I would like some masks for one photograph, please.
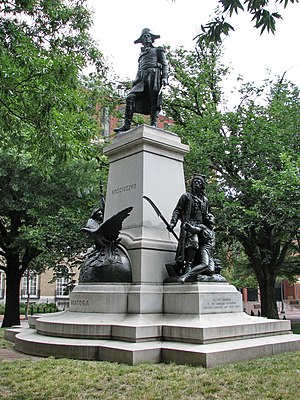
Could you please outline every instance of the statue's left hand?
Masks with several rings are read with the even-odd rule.
[[[168,84],[168,83],[167,79],[162,79],[162,84],[163,86],[167,86]]]

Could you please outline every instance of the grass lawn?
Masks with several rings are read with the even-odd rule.
[[[92,362],[73,360],[48,358],[35,361],[0,361],[0,400],[90,400],[127,399],[138,400],[142,399],[157,400],[189,399],[222,400],[298,400],[300,396],[300,352],[293,352],[247,362],[209,369],[171,364],[142,364],[135,366],[104,362]],[[5,347],[6,341],[2,339],[0,345]],[[4,329],[0,329],[2,338]],[[300,322],[296,328],[300,330]]]
[[[300,322],[298,323],[292,323],[292,329],[293,333],[298,334],[300,334]]]

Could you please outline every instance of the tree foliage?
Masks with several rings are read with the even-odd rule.
[[[3,0],[0,6],[0,74],[1,79],[0,96],[0,144],[2,148],[10,148],[11,145],[20,147],[21,150],[29,148],[32,153],[44,160],[50,156],[63,158],[69,155],[76,155],[84,142],[88,144],[95,131],[94,122],[91,115],[85,113],[86,91],[78,90],[79,74],[89,63],[96,66],[98,73],[103,72],[102,56],[88,32],[92,22],[91,13],[86,9],[84,0]]]
[[[192,151],[186,157],[185,170],[186,168],[186,175],[190,175],[196,170],[201,170],[205,173],[210,167],[207,163],[209,159],[200,157],[197,151],[201,142],[207,142],[211,136],[218,137],[221,123],[221,116],[218,107],[222,100],[221,80],[227,74],[227,69],[219,61],[222,50],[212,45],[208,47],[204,46],[200,46],[192,52],[179,47],[175,52],[168,51],[168,59],[170,66],[170,94],[166,100],[165,108],[172,117],[176,123],[176,131],[188,141]],[[209,141],[213,147],[213,141]],[[215,151],[212,147],[211,152]]]
[[[224,70],[215,62],[216,51],[209,53],[202,52],[201,56],[212,61],[198,61],[199,53],[183,53],[179,50],[173,63],[174,56],[169,57],[177,82],[171,89],[169,111],[177,124],[176,130],[191,147],[191,154],[187,160],[189,172],[201,172],[207,175],[209,183],[208,187],[213,213],[217,214],[218,230],[219,239],[228,243],[238,240],[258,281],[262,298],[262,315],[276,317],[275,283],[282,270],[287,255],[293,252],[293,245],[299,232],[300,218],[300,159],[299,130],[300,95],[297,87],[281,79],[274,82],[266,81],[263,86],[257,88],[251,84],[244,84],[240,93],[242,101],[232,112],[221,112],[220,101],[220,89],[218,83]],[[190,67],[197,69],[202,86],[197,84],[196,71],[190,72]],[[210,76],[217,76],[212,86]],[[195,85],[190,83],[195,79]]]
[[[197,36],[199,43],[205,43],[207,44],[212,42],[216,44],[222,42],[222,35],[228,36],[231,31],[234,31],[234,27],[226,21],[226,18],[241,12],[249,13],[254,23],[254,27],[260,30],[261,34],[265,31],[270,32],[274,34],[276,30],[276,21],[283,18],[277,10],[277,6],[280,5],[284,8],[293,3],[299,3],[299,0],[275,0],[276,10],[271,12],[269,9],[270,0],[246,0],[242,1],[238,0],[219,0],[219,7],[217,10],[215,19],[209,22],[205,26],[201,25],[202,33]]]

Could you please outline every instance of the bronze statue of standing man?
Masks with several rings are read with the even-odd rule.
[[[172,214],[171,220],[168,228],[169,230],[174,228],[179,220],[181,221],[180,236],[176,254],[176,262],[184,274],[189,273],[194,267],[195,257],[201,245],[200,240],[201,227],[205,230],[204,224],[209,220],[208,215],[208,199],[204,196],[205,184],[205,175],[197,174],[193,176],[191,184],[191,191],[183,194],[179,199],[177,204]]]
[[[115,129],[115,133],[128,131],[131,127],[132,119],[134,112],[147,115],[150,115],[151,126],[157,127],[157,120],[160,109],[161,111],[162,97],[162,88],[168,84],[168,67],[163,47],[154,47],[153,42],[161,36],[159,35],[155,35],[147,28],[143,29],[140,37],[134,42],[135,44],[140,43],[143,45],[138,62],[138,70],[136,78],[133,82],[133,86],[126,98],[125,121],[123,126]]]

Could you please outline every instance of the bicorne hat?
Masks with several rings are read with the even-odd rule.
[[[147,34],[146,33],[151,35],[153,41],[161,37],[160,36],[160,35],[153,34],[149,28],[144,28],[142,31],[141,35],[140,36],[137,40],[134,41],[134,44],[142,43],[142,38],[143,34]]]

